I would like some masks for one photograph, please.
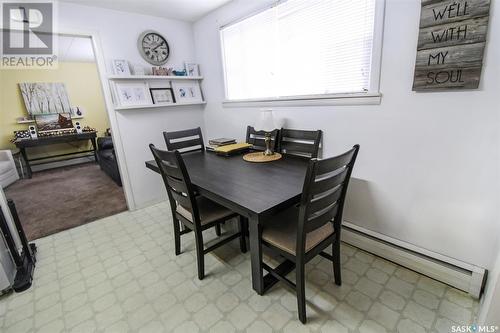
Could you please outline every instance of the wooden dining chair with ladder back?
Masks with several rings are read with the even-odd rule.
[[[174,231],[175,253],[178,256],[181,252],[181,235],[193,231],[195,237],[198,271],[198,279],[203,279],[205,275],[204,264],[204,255],[229,242],[230,241],[239,237],[241,250],[244,254],[247,250],[243,228],[244,221],[239,215],[212,201],[200,195],[195,195],[193,186],[182,157],[179,151],[166,151],[158,149],[152,144],[149,145],[161,174],[166,188],[172,213]],[[229,236],[206,248],[203,239],[203,231],[235,217],[239,217],[238,231]],[[181,224],[187,228],[181,231]]]
[[[168,132],[164,131],[163,134],[167,148],[167,150],[171,151],[178,150],[181,154],[186,153],[199,151],[204,152],[205,148],[201,129],[202,128],[198,127],[191,129]],[[215,225],[216,235],[220,237],[222,233],[220,224]]]
[[[247,126],[246,139],[246,143],[252,144],[252,148],[256,150],[260,150],[264,151],[266,148],[265,139],[266,131],[259,131],[255,130],[255,128],[251,126]],[[271,136],[271,147],[272,151],[277,151],[278,145],[278,140],[279,130],[275,129],[274,131],[270,132]]]
[[[204,151],[204,143],[202,134],[200,126],[197,128],[189,129],[185,130],[168,132],[164,131],[163,133],[167,148],[170,151],[177,150],[181,153],[184,153],[196,151]]]
[[[317,158],[319,153],[319,149],[322,137],[322,130],[306,130],[286,129],[282,128],[279,132],[279,151],[282,153],[309,158]]]
[[[306,324],[305,272],[305,264],[318,254],[332,261],[335,283],[341,286],[340,245],[340,236],[343,208],[351,173],[359,150],[359,145],[355,145],[352,149],[336,157],[321,160],[311,159],[309,163],[304,183],[300,204],[284,211],[271,218],[268,224],[264,224],[260,239],[265,248],[295,263],[296,275],[296,283],[294,283],[274,269],[261,261],[262,268],[279,280],[296,290],[297,294],[299,320]],[[333,247],[331,255],[323,251],[329,246]]]

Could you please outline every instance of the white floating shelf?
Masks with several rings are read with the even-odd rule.
[[[163,107],[182,106],[199,105],[203,105],[207,103],[205,102],[194,102],[192,103],[172,103],[166,104],[168,103],[162,104],[141,105],[123,106],[115,106],[115,111],[122,110],[129,110],[142,109],[159,108]]]
[[[22,121],[17,121],[17,124],[28,124],[35,123],[35,120],[20,120]],[[71,119],[81,119],[84,117],[82,116],[71,116]]]
[[[146,75],[111,75],[107,77],[110,80],[201,80],[204,78],[201,76],[168,76]]]

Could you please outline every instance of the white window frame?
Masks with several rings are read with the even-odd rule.
[[[278,1],[272,5],[224,24],[219,27],[219,36],[224,85],[224,99],[222,103],[224,107],[262,107],[285,106],[344,105],[376,105],[380,104],[382,95],[380,91],[381,59],[382,55],[385,6],[385,0],[376,0],[375,7],[374,28],[372,52],[370,80],[370,87],[367,92],[345,93],[310,95],[291,96],[249,99],[228,99],[227,74],[226,76],[224,44],[222,36],[220,32],[224,27],[234,24],[281,4],[284,1]]]

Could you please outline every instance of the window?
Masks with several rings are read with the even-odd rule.
[[[378,83],[378,77],[373,77],[372,72],[376,0],[289,0],[257,14],[221,28],[220,32],[225,76],[226,100],[262,100],[333,97],[337,94],[345,94],[374,92],[374,88]],[[376,80],[376,85],[371,80]]]

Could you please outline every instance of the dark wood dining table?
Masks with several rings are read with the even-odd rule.
[[[237,155],[229,157],[219,156],[214,153],[197,151],[183,154],[183,158],[192,183],[200,194],[249,219],[249,238],[253,289],[261,295],[278,281],[277,279],[269,274],[263,277],[262,256],[262,247],[259,241],[263,226],[278,212],[299,202],[309,160],[303,158],[285,155],[279,160],[266,163],[252,163],[243,160],[242,155]],[[294,269],[294,263],[286,260],[277,267],[277,271],[281,274],[289,272]],[[159,169],[155,161],[146,161],[146,167],[158,173]]]

